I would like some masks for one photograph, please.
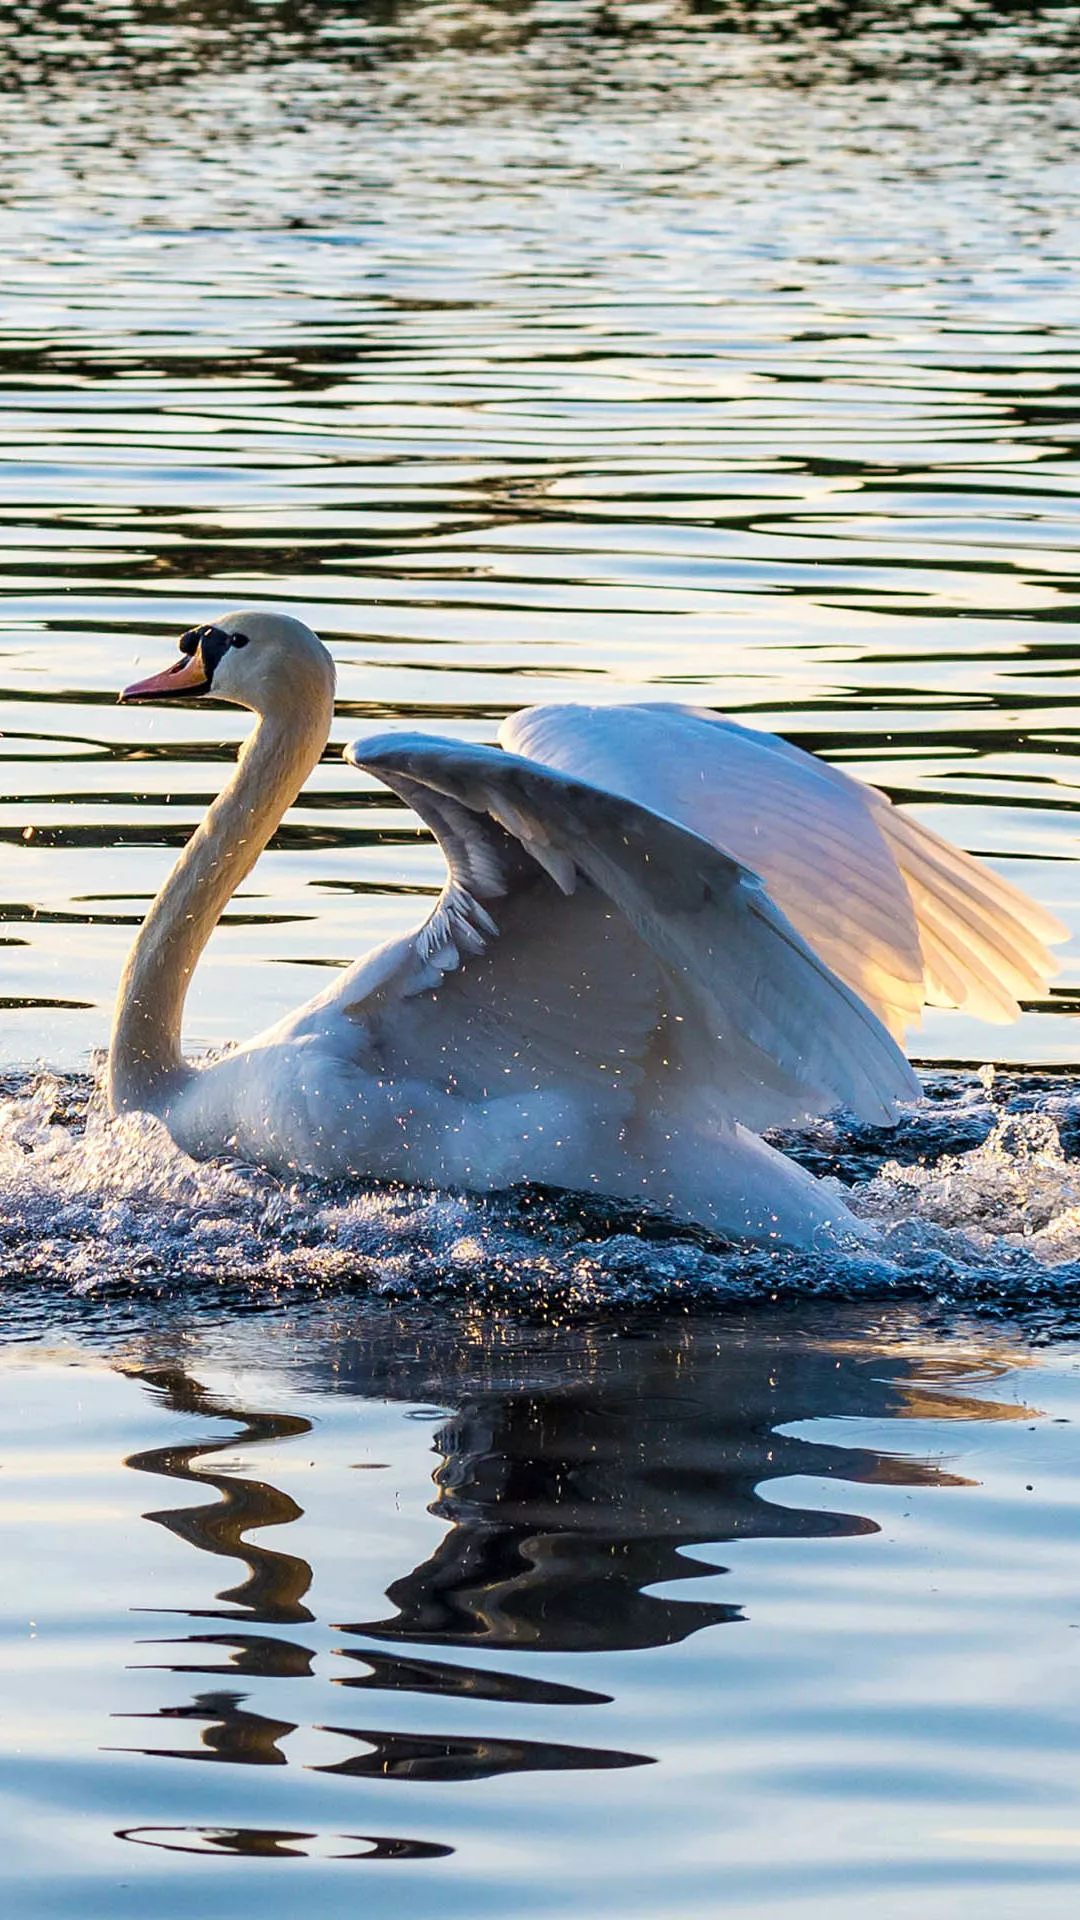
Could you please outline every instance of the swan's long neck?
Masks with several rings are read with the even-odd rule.
[[[227,903],[251,869],[320,756],[328,736],[333,698],[324,705],[284,715],[262,716],[242,749],[234,776],[211,807],[184,850],[147,915],[129,957],[120,986],[110,1047],[108,1075],[111,1109],[137,1108],[154,1111],[163,1107],[189,1072],[181,1052],[181,1023],[186,996],[197,962]]]

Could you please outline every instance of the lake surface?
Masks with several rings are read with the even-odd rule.
[[[738,1254],[594,1202],[291,1188],[239,1167],[193,1168],[145,1121],[108,1128],[92,1083],[123,955],[170,862],[225,776],[245,719],[227,708],[119,709],[118,688],[170,661],[179,632],[240,605],[295,611],[333,648],[342,694],[331,748],[212,941],[188,1004],[191,1050],[241,1037],[301,1001],[366,946],[414,925],[441,881],[439,851],[390,796],[340,761],[341,744],[389,723],[488,741],[506,712],[543,699],[689,698],[777,731],[870,779],[1079,927],[1080,8],[412,6],[0,4],[0,1286],[1,1888],[15,1920],[374,1915],[861,1916],[1071,1916],[1078,1894],[1080,1263],[1080,948],[1011,1029],[934,1012],[912,1042],[930,1097],[892,1136],[828,1121],[791,1145],[883,1228],[879,1254],[840,1266]]]
[[[7,1911],[32,1916],[454,1914],[866,1914],[1072,1914],[1080,1875],[1076,1552],[1080,1354],[1073,1346],[1032,1351],[1004,1330],[936,1333],[915,1314],[851,1308],[529,1327],[454,1309],[398,1311],[370,1304],[198,1326],[181,1310],[112,1333],[68,1322],[65,1343],[12,1349],[0,1373],[5,1506],[4,1687]]]

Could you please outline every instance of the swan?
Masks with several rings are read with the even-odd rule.
[[[189,981],[213,928],[327,746],[336,684],[330,653],[302,621],[270,611],[240,610],[183,634],[175,663],[123,691],[123,702],[224,698],[257,716],[233,775],[186,846],[143,921],[120,982],[106,1075],[111,1111],[156,1114],[179,1147],[198,1160],[226,1154],[281,1172],[493,1190],[528,1181],[642,1202],[730,1237],[806,1249],[848,1246],[868,1235],[835,1192],[769,1146],[760,1133],[843,1104],[870,1122],[889,1124],[921,1088],[898,1042],[926,1003],[961,1005],[987,1019],[1015,1017],[1018,995],[1045,987],[1064,927],[1004,881],[895,810],[881,794],[783,741],[693,708],[666,705],[537,707],[512,716],[492,748],[398,731],[355,741],[344,757],[398,795],[439,839],[449,869],[442,893],[418,930],[369,952],[306,1005],[245,1044],[197,1067],[183,1059],[180,1028]]]

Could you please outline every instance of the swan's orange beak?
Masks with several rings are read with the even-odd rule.
[[[210,681],[201,657],[201,649],[197,647],[192,654],[183,656],[169,668],[125,688],[119,697],[120,704],[204,692],[209,689]]]

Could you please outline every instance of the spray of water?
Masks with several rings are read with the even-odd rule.
[[[689,1229],[573,1196],[526,1193],[484,1197],[364,1184],[287,1183],[236,1161],[196,1164],[176,1149],[160,1124],[145,1115],[110,1119],[97,1080],[44,1074],[0,1086],[0,1282],[8,1290],[47,1286],[75,1295],[240,1289],[255,1300],[352,1287],[400,1297],[472,1296],[568,1307],[684,1300],[920,1295],[981,1306],[1080,1302],[1080,1160],[1070,1150],[1080,1127],[1080,1101],[1067,1080],[997,1083],[987,1073],[938,1079],[926,1104],[911,1110],[894,1136],[833,1120],[785,1143],[819,1173],[842,1172],[849,1204],[880,1231],[873,1252],[841,1260],[726,1248]]]

